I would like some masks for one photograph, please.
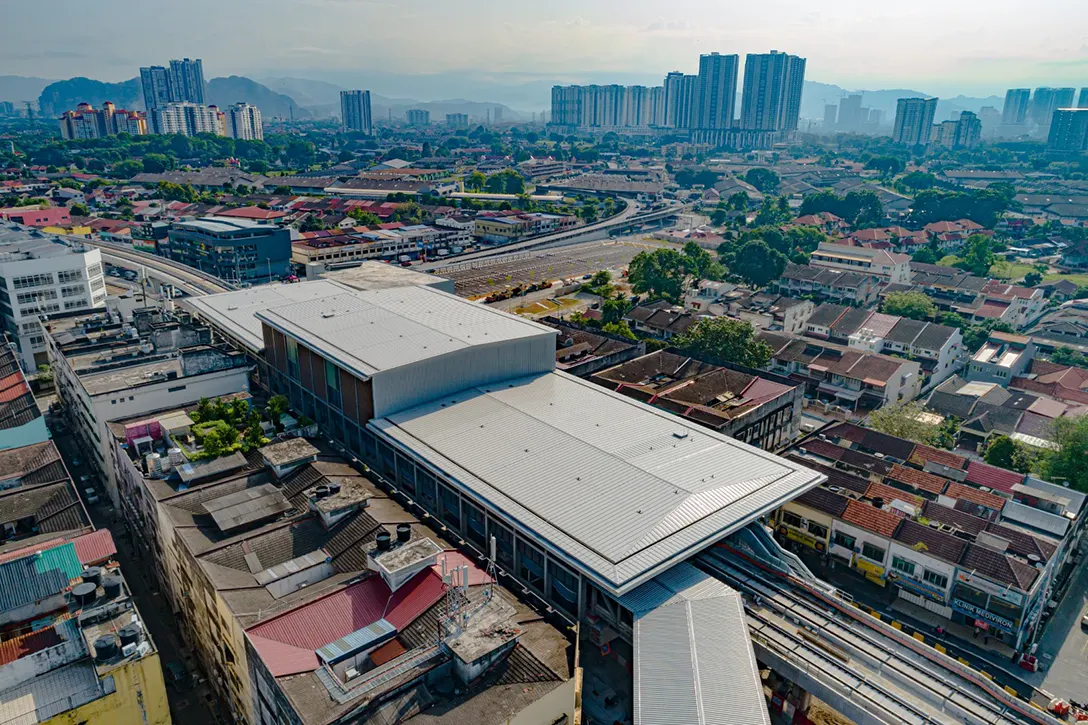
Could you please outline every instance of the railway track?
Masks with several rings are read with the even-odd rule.
[[[748,596],[747,610],[753,639],[774,651],[785,653],[791,662],[803,661],[802,668],[853,702],[876,702],[893,722],[952,723],[987,723],[995,725],[1055,725],[1060,721],[1003,691],[1005,698],[960,673],[952,660],[944,666],[874,629],[866,629],[829,606],[795,590],[780,579],[735,560],[722,549],[713,549],[698,556],[698,565]]]
[[[184,264],[170,260],[145,252],[141,252],[113,243],[73,237],[74,241],[100,249],[105,257],[120,261],[122,265],[135,264],[154,272],[154,276],[178,287],[191,296],[199,296],[224,292],[233,290],[238,288],[214,276]]]

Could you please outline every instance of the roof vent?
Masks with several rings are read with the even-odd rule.
[[[685,439],[689,437],[689,431],[674,431],[672,435],[676,438],[681,440]]]
[[[335,311],[330,310],[328,311],[323,311],[321,314],[322,318],[331,318],[335,316]]]

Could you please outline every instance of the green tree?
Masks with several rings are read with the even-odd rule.
[[[864,422],[868,427],[886,434],[928,445],[936,445],[941,432],[939,427],[926,422],[927,413],[918,402],[909,402],[901,405],[887,405],[871,412]]]
[[[1066,346],[1058,346],[1049,357],[1050,361],[1056,364],[1081,367],[1088,367],[1088,361],[1082,353]]]
[[[1037,467],[1043,478],[1054,483],[1066,484],[1078,491],[1088,493],[1088,416],[1073,417],[1062,417],[1055,419],[1052,425],[1052,440],[1057,445],[1055,449],[1045,453],[1039,459]]]
[[[688,275],[698,280],[719,280],[723,278],[725,271],[709,252],[701,247],[695,241],[689,241],[684,246],[682,252],[684,259],[685,269]]]
[[[1019,446],[1016,441],[1005,435],[999,435],[991,439],[988,445],[984,456],[986,463],[1002,468],[1012,470],[1014,467],[1014,459]]]
[[[69,209],[71,215],[85,217],[90,215],[90,211],[86,205],[77,202],[72,204]]]
[[[465,181],[465,187],[470,190],[479,191],[483,189],[487,183],[487,176],[483,173],[479,171],[473,171]]]
[[[521,194],[525,192],[525,186],[523,177],[517,172],[512,169],[505,169],[486,178],[486,189],[488,193],[505,194]]]
[[[753,240],[744,244],[737,252],[733,261],[730,265],[731,271],[741,277],[753,287],[761,288],[782,275],[788,260],[785,255],[769,246],[764,240]]]
[[[753,186],[762,193],[767,194],[775,192],[780,184],[780,178],[775,172],[769,169],[760,167],[755,167],[748,170],[745,175],[745,181]]]
[[[976,234],[971,236],[966,240],[960,260],[956,265],[959,269],[963,269],[978,277],[987,277],[996,259],[993,249],[993,241],[986,235]]]
[[[620,320],[603,324],[601,328],[602,331],[613,335],[626,338],[630,340],[637,340],[636,336],[626,321]]]
[[[623,318],[632,307],[632,305],[623,295],[618,296],[604,300],[601,306],[602,323],[605,325],[622,322]]]
[[[926,246],[916,252],[912,256],[912,261],[925,264],[936,264],[941,257],[939,252],[936,252],[928,246]]]
[[[687,275],[685,264],[684,255],[673,249],[658,249],[653,251],[643,251],[636,255],[629,265],[629,279],[636,294],[646,294],[655,299],[665,299],[677,303],[682,295],[684,282]]]
[[[289,401],[284,395],[275,395],[268,399],[265,410],[265,414],[268,420],[275,425],[277,430],[283,430],[280,421],[281,417],[286,414],[289,408]]]
[[[717,208],[712,211],[710,216],[711,222],[714,226],[722,226],[726,224],[729,214],[727,210],[721,208]]]
[[[218,429],[212,429],[205,432],[202,442],[203,453],[204,457],[211,459],[217,458],[225,453],[226,447],[224,442]]]
[[[962,329],[966,327],[967,325],[965,318],[957,313],[953,312],[942,313],[939,319],[939,323],[947,326]]]
[[[284,195],[291,195],[292,193],[291,187],[286,185],[279,185],[274,188],[272,193],[277,196]]]
[[[727,203],[729,209],[736,211],[746,211],[749,207],[750,200],[747,193],[739,190],[730,196]]]
[[[919,171],[915,171],[907,174],[896,181],[896,187],[901,190],[910,193],[915,193],[927,189],[933,188],[937,183],[937,177],[933,174]]]
[[[987,320],[986,322],[975,325],[969,325],[963,329],[964,348],[971,352],[978,350],[986,341],[992,331],[1010,333],[1014,333],[1015,329],[1008,323],[994,320]]]
[[[114,164],[111,168],[112,175],[120,178],[127,179],[143,172],[144,168],[142,163],[134,159],[127,159]]]
[[[359,207],[354,207],[348,212],[348,216],[358,221],[361,226],[376,226],[382,223],[380,218],[372,212],[367,211]]]
[[[884,314],[895,315],[916,320],[924,321],[933,319],[937,312],[937,307],[933,300],[922,292],[916,291],[907,291],[903,292],[892,292],[887,295],[881,310]]]
[[[142,160],[142,170],[146,173],[160,173],[174,168],[175,164],[173,157],[165,154],[157,153],[149,153],[144,156]]]
[[[889,156],[878,156],[870,159],[865,163],[865,168],[878,171],[883,175],[888,176],[893,176],[902,172],[905,168],[905,164],[903,160],[897,157]]]
[[[1032,287],[1039,285],[1042,281],[1043,277],[1041,273],[1037,271],[1033,271],[1026,274],[1023,281],[1025,286]]]
[[[754,368],[761,368],[767,365],[773,353],[771,347],[756,335],[751,324],[743,321],[720,316],[701,318],[676,340],[676,346],[688,354],[694,355],[715,363],[733,363]]]

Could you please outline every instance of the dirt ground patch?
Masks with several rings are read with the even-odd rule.
[[[572,298],[560,298],[556,300],[545,299],[532,302],[526,305],[514,308],[513,313],[521,315],[538,315],[558,312],[578,305],[579,301]]]
[[[811,721],[817,725],[855,725],[852,721],[838,713],[825,703],[815,698],[812,698],[807,716]]]

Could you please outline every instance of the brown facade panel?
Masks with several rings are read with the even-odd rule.
[[[356,398],[359,410],[358,411],[360,424],[364,424],[374,417],[374,409],[372,385],[372,380],[361,381],[360,379],[357,383],[357,393]]]
[[[312,369],[313,391],[318,400],[327,401],[326,375],[325,366],[325,360],[319,353],[311,353],[310,358]]]
[[[315,357],[308,349],[301,345],[297,346],[299,351],[300,379],[303,387],[311,392],[314,392],[314,387],[312,371],[312,362]]]
[[[287,373],[286,339],[284,335],[274,330],[270,330],[272,336],[275,361],[273,363],[274,367],[281,372]],[[264,329],[269,329],[266,325]]]
[[[366,422],[360,420],[358,415],[359,409],[356,399],[356,378],[352,375],[342,369],[339,370],[342,399],[343,412],[346,418],[357,423],[361,423]]]

